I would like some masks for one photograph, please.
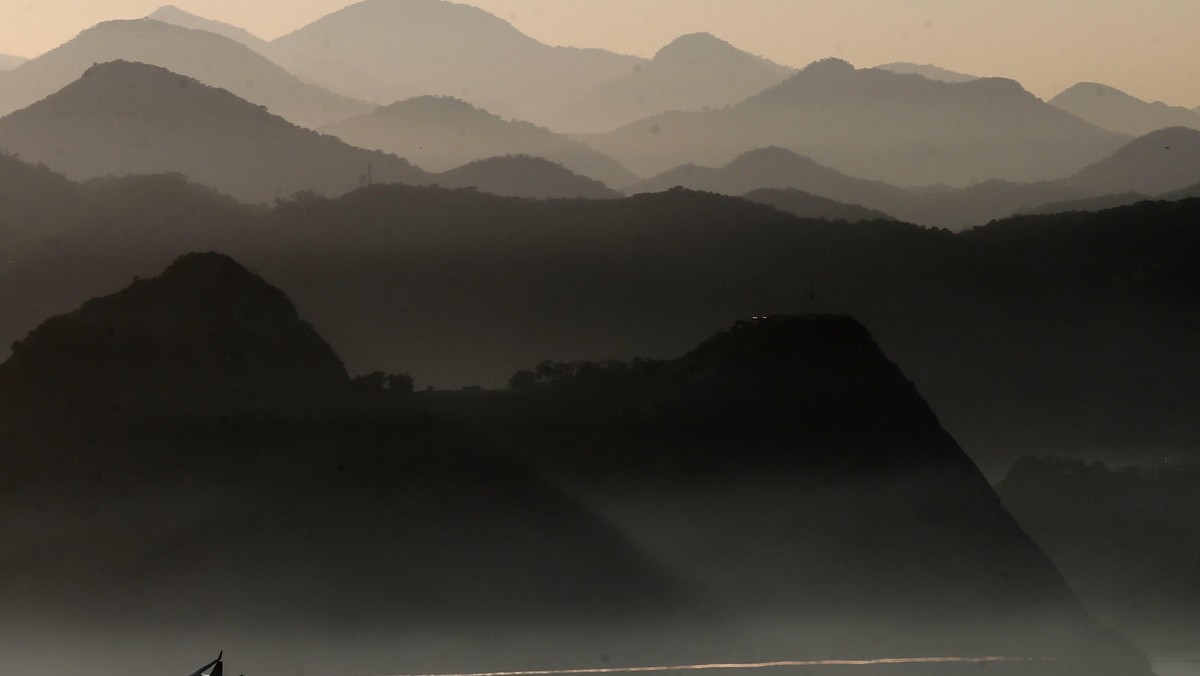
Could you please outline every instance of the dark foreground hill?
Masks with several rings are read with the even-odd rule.
[[[1087,608],[1104,622],[1136,638],[1142,646],[1161,659],[1196,657],[1200,652],[1200,641],[1195,640],[1200,626],[1200,587],[1194,574],[1200,559],[1200,500],[1195,489],[1200,476],[1200,465],[1176,459],[1150,467],[1113,467],[1076,460],[1027,457],[1016,463],[997,489],[1009,509],[1069,579]]]
[[[82,216],[59,227],[52,237],[28,239],[10,249],[0,280],[0,345],[8,346],[44,320],[168,265],[181,250],[226,250],[281,285],[353,371],[409,371],[421,387],[502,386],[517,369],[549,357],[564,360],[676,355],[733,318],[775,311],[852,313],[871,325],[879,342],[917,384],[953,433],[989,472],[1006,470],[1020,454],[1039,452],[1133,458],[1166,451],[1193,453],[1200,401],[1195,394],[1200,327],[1193,308],[1200,298],[1200,201],[1149,202],[1100,213],[1013,218],[960,234],[891,222],[839,223],[799,219],[766,206],[717,195],[678,191],[599,201],[528,201],[468,191],[378,185],[333,200],[304,195],[267,211],[247,208],[169,176],[109,181],[93,187]]]
[[[5,484],[3,589],[7,608],[24,621],[4,630],[56,641],[69,658],[55,673],[86,673],[132,642],[133,652],[167,654],[161,640],[232,642],[247,662],[272,671],[294,659],[312,669],[305,641],[317,637],[351,669],[373,659],[354,656],[356,641],[367,639],[393,658],[416,645],[426,651],[416,659],[435,660],[452,638],[461,642],[453,660],[460,665],[479,655],[518,661],[488,643],[487,633],[528,641],[535,630],[562,635],[529,647],[542,657],[567,654],[571,632],[596,643],[630,635],[641,613],[653,607],[665,618],[687,606],[687,597],[661,568],[595,515],[524,465],[489,451],[489,445],[405,408],[373,419],[355,402],[342,364],[279,291],[222,254],[192,254],[180,258],[161,274],[50,320],[29,335],[0,369]],[[0,664],[48,669],[44,654],[6,650]],[[94,653],[84,645],[95,635],[115,642]],[[65,630],[80,623],[103,628],[73,634]],[[144,661],[124,671],[155,673]],[[438,637],[442,648],[423,643],[416,636]],[[287,650],[273,654],[270,642],[283,641]],[[36,533],[15,533],[22,524],[35,525]]]
[[[229,641],[243,651],[248,670],[312,669],[337,661],[343,670],[522,667],[600,662],[633,665],[663,661],[1002,655],[1034,661],[999,667],[1012,673],[1148,675],[1139,652],[1086,616],[1050,563],[1021,530],[909,382],[856,321],[834,317],[776,317],[735,325],[678,359],[629,369],[591,369],[591,380],[550,378],[522,392],[406,393],[350,391],[331,352],[293,313],[282,294],[222,255],[183,256],[166,272],[36,330],[0,370],[0,398],[73,402],[59,409],[3,408],[4,525],[3,568],[8,634],[59,642],[53,657],[19,647],[2,658],[29,669],[58,661],[58,674],[86,673],[127,646],[166,655],[200,640]],[[246,384],[278,405],[270,415],[230,418],[192,393]],[[296,392],[358,397],[352,410],[331,401],[320,418]],[[99,623],[99,649],[73,644],[66,627]],[[85,414],[110,410],[125,403],[124,414],[97,422]],[[143,410],[187,412],[170,420]]]
[[[384,153],[364,150],[296,126],[224,90],[212,88],[186,76],[146,64],[114,61],[89,68],[79,80],[37,103],[0,119],[0,147],[29,161],[41,162],[75,180],[132,174],[175,172],[249,202],[267,202],[306,190],[336,196],[361,185],[370,165],[375,181],[425,183],[429,176],[404,160]]]
[[[280,292],[227,257],[217,254],[192,254],[180,258],[155,279],[140,281],[114,296],[93,300],[71,313],[51,318],[13,345],[13,354],[0,368],[0,399],[4,408],[31,416],[54,413],[69,416],[98,407],[102,415],[156,417],[217,417],[282,409],[331,406],[349,382],[343,364],[307,323],[300,320],[293,304]]]

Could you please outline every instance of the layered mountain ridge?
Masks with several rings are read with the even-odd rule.
[[[248,202],[267,202],[305,191],[339,195],[362,184],[368,173],[381,182],[426,183],[429,175],[394,155],[364,150],[296,126],[224,90],[209,87],[196,80],[156,66],[119,61],[93,66],[77,81],[44,100],[0,119],[0,148],[43,163],[77,180],[113,175],[177,172]]]
[[[429,171],[442,172],[479,160],[511,154],[533,155],[561,164],[575,173],[603,182],[613,188],[620,188],[637,181],[636,177],[618,163],[580,142],[529,123],[503,119],[457,98],[424,96],[382,107],[371,113],[326,127],[321,130],[358,146],[386,151],[408,159]]]
[[[327,91],[299,79],[250,48],[225,36],[150,19],[106,21],[86,30],[73,39],[9,72],[0,82],[0,113],[7,114],[35,103],[69,85],[94,65],[117,60],[147,63],[193,78],[210,86],[227,90],[299,125],[313,128],[369,112],[369,104]]]
[[[1053,179],[1073,172],[1112,153],[1128,138],[1089,124],[1034,97],[1013,80],[986,78],[954,84],[875,69],[858,69],[838,59],[826,59],[812,64],[783,82],[725,110],[657,115],[608,133],[581,138],[643,176],[684,164],[720,165],[755,147],[780,146],[848,174],[903,186],[938,184],[961,186],[988,179],[1031,181]]]
[[[53,599],[57,614],[86,618],[100,612],[133,630],[149,607],[160,622],[213,637],[307,619],[303,634],[318,637],[336,621],[399,631],[421,626],[432,644],[415,651],[422,661],[450,631],[465,654],[525,668],[584,645],[595,648],[661,622],[676,629],[653,632],[626,648],[620,661],[800,653],[837,657],[913,654],[1005,655],[1055,661],[1061,673],[1147,674],[1144,658],[1083,614],[1065,583],[1009,515],[906,378],[858,323],[845,317],[762,317],[717,334],[686,354],[629,377],[613,370],[607,388],[559,386],[527,393],[460,393],[370,401],[343,425],[321,423],[308,406],[323,399],[335,420],[348,412],[331,402],[348,385],[340,362],[279,292],[224,255],[184,255],[163,273],[42,324],[0,368],[0,398],[30,402],[3,414],[10,430],[16,416],[56,421],[52,435],[27,430],[6,439],[16,515],[29,514],[39,491],[72,489],[82,479],[122,497],[97,503],[85,493],[41,511],[38,520],[54,527],[43,545],[60,554],[46,567],[14,569],[26,591],[56,582],[50,597],[18,592],[10,602]],[[174,435],[174,454],[142,438],[151,411],[191,412],[201,436]],[[615,394],[629,413],[602,419],[599,444],[592,428],[564,428],[547,447],[544,431]],[[181,476],[208,486],[209,501],[159,500],[183,533],[129,510],[144,493],[193,495],[196,488]],[[264,400],[277,410],[307,412],[289,428],[227,426],[223,414],[257,409]],[[112,408],[119,408],[99,451],[76,444],[80,411]],[[71,591],[91,584],[99,569],[121,586],[123,613],[108,610],[109,592],[72,598]],[[488,631],[515,638],[514,629],[542,633],[538,645],[518,656],[489,644]],[[90,509],[99,530],[83,536],[63,526],[78,509]],[[195,565],[206,541],[234,525],[223,549]],[[284,562],[314,538],[336,549]],[[29,556],[19,543],[8,543],[7,562]],[[139,523],[145,538],[131,543],[121,532]],[[828,620],[842,616],[859,618],[849,631]],[[71,565],[81,547],[91,551],[86,567]],[[373,656],[347,656],[356,669],[368,666]],[[406,641],[373,657],[415,650]],[[82,452],[71,472],[56,468]]]

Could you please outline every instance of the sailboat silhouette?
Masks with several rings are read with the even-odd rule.
[[[222,650],[216,659],[188,675],[189,676],[223,676],[223,664],[222,660],[223,654]]]

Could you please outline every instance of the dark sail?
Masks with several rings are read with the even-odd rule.
[[[222,664],[223,651],[221,651],[216,659],[188,675],[189,676],[223,676],[223,662]]]

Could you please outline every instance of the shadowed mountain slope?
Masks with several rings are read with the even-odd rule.
[[[906,186],[936,184],[962,186],[984,180],[1035,181],[1060,177],[1109,155],[1129,139],[1098,128],[1037,99],[1010,79],[987,78],[956,84],[873,69],[857,69],[842,60],[827,59],[811,65],[780,84],[725,110],[667,114],[651,117],[603,135],[580,137],[637,173],[648,175],[685,163],[720,165],[751,149],[777,145],[851,175]]]
[[[473,188],[493,195],[539,199],[611,199],[623,196],[596,180],[578,175],[559,164],[537,157],[526,155],[510,155],[475,161],[454,169],[436,175],[430,180],[439,185],[449,188]]]
[[[843,220],[847,221],[896,220],[895,218],[883,212],[851,204],[847,204],[790,188],[776,189],[767,188],[749,191],[742,196],[746,200],[771,206],[801,218],[810,219]]]
[[[145,17],[149,19],[159,21],[186,28],[210,32],[229,38],[261,53],[268,43],[242,28],[226,23],[201,17],[183,10],[173,5],[164,5]]]
[[[371,418],[372,401],[353,403],[343,365],[281,292],[221,254],[183,255],[162,274],[44,322],[0,368],[5,481],[3,531],[36,522],[36,534],[4,538],[3,588],[9,610],[21,609],[25,631],[49,636],[69,624],[99,622],[120,641],[134,641],[144,651],[163,637],[229,639],[242,646],[247,661],[269,667],[282,659],[260,643],[281,640],[296,652],[318,637],[332,647],[365,635],[391,635],[385,654],[434,659],[442,649],[426,642],[432,636],[457,642],[456,664],[481,654],[524,665],[570,653],[558,636],[576,632],[598,645],[633,636],[638,617],[651,609],[662,619],[689,605],[670,575],[585,507],[522,464],[492,451],[489,441],[461,433],[411,409]],[[496,648],[487,636],[526,640],[533,627],[545,633],[521,658]],[[333,649],[352,665],[371,661],[351,648]],[[79,656],[69,674],[90,663],[92,651],[69,651]],[[59,646],[72,645],[83,633],[59,634]],[[155,673],[143,664],[132,673]]]
[[[574,101],[603,82],[625,75],[642,60],[601,50],[551,47],[524,35],[508,23],[476,7],[437,0],[365,0],[335,12],[272,42],[269,53],[280,63],[309,80],[360,98],[385,104],[421,95],[452,95],[502,115],[544,123],[547,115]]]
[[[793,189],[845,203],[864,205],[883,210],[900,207],[903,213],[911,213],[903,206],[916,204],[917,200],[906,190],[881,182],[851,177],[793,152],[779,147],[767,147],[746,152],[724,166],[717,168],[697,166],[690,164],[681,166],[636,184],[630,188],[630,192],[656,192],[679,186],[689,189],[720,193],[733,196],[740,195],[759,189]]]
[[[201,30],[194,30],[155,20],[143,19],[104,22],[84,31],[63,45],[26,63],[0,79],[0,114],[6,114],[39,101],[75,81],[93,65],[118,60],[147,63],[193,78],[210,86],[225,89],[240,97],[260,105],[298,125],[313,128],[368,112],[369,105],[303,82],[248,47],[223,36]]]
[[[1200,477],[1200,465],[1185,461],[1158,462],[1154,467],[1113,467],[1077,460],[1025,457],[1016,463],[996,489],[1008,508],[1069,579],[1086,607],[1098,618],[1136,640],[1155,656],[1168,659],[1186,658],[1200,651],[1197,630],[1200,626],[1200,588],[1192,572],[1200,556],[1200,498],[1194,488]]]
[[[580,142],[526,122],[506,120],[458,99],[424,96],[382,107],[371,113],[321,129],[356,146],[381,150],[406,158],[431,172],[445,171],[474,161],[502,155],[523,154],[541,157],[560,164],[577,174],[601,181],[614,188],[620,188],[636,181],[637,177],[616,162]]]
[[[0,153],[0,244],[7,244],[14,240],[26,237],[51,234],[72,216],[78,216],[74,209],[83,199],[84,189],[63,176],[43,166],[33,166],[9,154]]]
[[[1149,103],[1112,87],[1096,83],[1078,83],[1052,98],[1049,103],[1099,127],[1132,136],[1141,136],[1157,130],[1173,127],[1187,127],[1200,130],[1200,113],[1180,106],[1171,106],[1161,102]]]
[[[1129,191],[1155,195],[1182,189],[1200,181],[1200,130],[1178,127],[1172,127],[1147,134],[1126,145],[1110,157],[1085,168],[1064,181],[1066,185],[1078,187],[1093,195],[1112,194]]]
[[[82,78],[44,100],[0,120],[0,147],[31,161],[40,161],[76,180],[112,175],[176,172],[248,202],[265,202],[306,190],[338,195],[359,186],[370,164],[376,181],[424,183],[429,175],[404,160],[391,155],[352,147],[334,138],[303,129],[229,93],[159,67],[129,62],[112,62],[90,68]]]
[[[960,189],[941,186],[906,190],[880,182],[853,178],[782,148],[765,148],[745,153],[726,165],[714,168],[685,165],[634,185],[630,191],[660,191],[676,186],[736,196],[758,189],[792,189],[885,212],[908,222],[959,230],[1018,213],[1052,213],[1056,211],[1095,210],[1131,203],[1150,195],[1164,195],[1164,199],[1179,199],[1186,195],[1165,196],[1200,181],[1200,132],[1177,128],[1154,132],[1127,144],[1109,157],[1064,179],[1026,183],[991,180]]]
[[[917,75],[932,80],[951,83],[961,83],[979,79],[977,76],[969,75],[953,71],[930,64],[919,64],[904,62],[894,62],[877,66],[874,68],[900,74],[908,74]]]
[[[1190,198],[1200,197],[1200,183],[1198,183],[1177,191],[1173,191],[1160,196],[1161,199],[1168,200],[1178,200]]]
[[[683,36],[665,46],[648,62],[635,66],[632,72],[602,85],[565,109],[555,120],[555,127],[576,132],[605,132],[649,116],[672,110],[695,110],[724,107],[741,101],[781,82],[795,70],[740,50],[708,33],[696,33]]]
[[[797,190],[828,199],[891,215],[907,222],[959,230],[1012,214],[1020,208],[1080,195],[1082,191],[1049,183],[1017,184],[1000,181],[989,181],[959,190],[943,186],[907,190],[881,182],[851,177],[782,148],[774,147],[747,152],[726,165],[715,168],[684,165],[635,185],[630,191],[659,191],[675,186],[736,196],[762,190]]]
[[[577,369],[538,368],[546,377],[520,395],[528,426],[550,426],[540,462],[578,476],[579,490],[659,558],[761,632],[760,655],[780,654],[771,637],[787,634],[793,654],[943,654],[1135,655],[1085,617],[1056,571],[1009,516],[983,478],[941,426],[910,382],[884,355],[861,324],[840,316],[771,317],[738,323],[675,360],[628,365],[580,364]],[[572,458],[573,439],[589,440],[587,456]],[[856,630],[841,631],[833,618],[852,618]]]

